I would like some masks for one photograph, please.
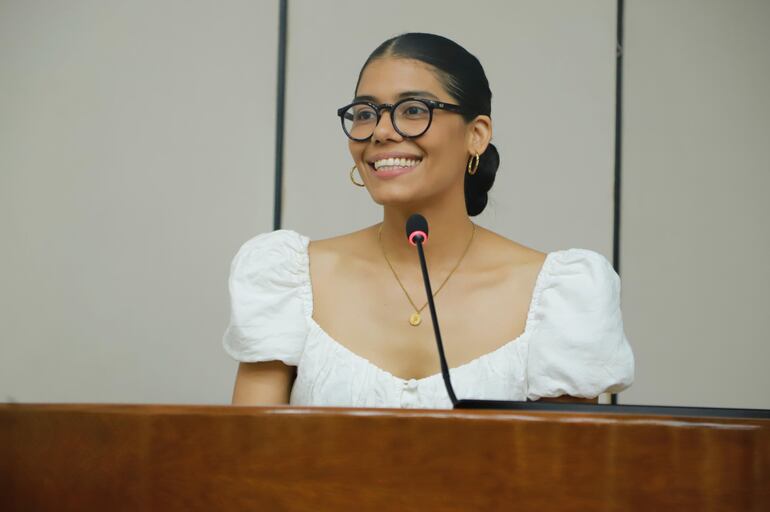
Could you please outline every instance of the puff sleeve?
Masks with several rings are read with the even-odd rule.
[[[532,400],[563,395],[588,398],[593,398],[604,392],[618,392],[630,386],[634,378],[634,357],[624,331],[620,303],[620,278],[604,255],[590,250],[573,248],[553,253],[554,260],[540,295],[533,338],[530,341],[527,369],[527,398]]]
[[[307,238],[292,230],[277,230],[257,235],[244,243],[237,252],[231,264],[228,284],[231,302],[230,321],[222,340],[225,351],[236,360],[246,362],[280,360],[289,365],[298,365],[309,327],[307,320],[312,310],[312,300],[307,263]]]

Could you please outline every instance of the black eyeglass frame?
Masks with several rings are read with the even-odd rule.
[[[356,101],[338,109],[336,114],[340,117],[342,129],[349,139],[358,142],[363,142],[369,140],[373,136],[374,132],[365,138],[355,138],[345,129],[345,119],[344,115],[347,110],[356,105],[365,105],[369,106],[375,110],[377,117],[375,125],[375,130],[381,119],[382,111],[389,110],[391,114],[391,123],[396,131],[403,137],[409,139],[417,138],[426,133],[432,123],[434,109],[438,109],[461,114],[469,114],[458,105],[422,98],[408,97],[400,100],[393,104],[384,103],[378,105],[372,102],[366,101]],[[423,103],[427,108],[429,112],[429,120],[425,129],[420,133],[416,135],[407,135],[400,131],[395,121],[394,123],[392,114],[398,106],[409,101],[417,101]]]

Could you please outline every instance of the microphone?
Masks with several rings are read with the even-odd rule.
[[[448,395],[453,405],[456,409],[458,401],[455,395],[451,382],[448,367],[445,356],[436,312],[423,247],[423,243],[427,243],[429,230],[427,220],[421,214],[413,214],[408,219],[406,223],[406,232],[407,238],[411,244],[417,246],[424,283],[426,290],[435,337],[437,343],[440,361],[442,375]]]
[[[677,416],[749,417],[770,418],[770,411],[766,410],[746,409],[670,406],[626,405],[578,403],[562,403],[531,401],[514,401],[471,399],[457,399],[451,381],[448,367],[445,356],[423,248],[423,244],[427,243],[429,230],[427,220],[422,215],[415,213],[409,217],[405,225],[408,242],[417,247],[436,341],[441,365],[441,371],[447,392],[454,409],[482,409],[581,412],[636,414],[661,414]]]
[[[417,240],[423,243],[427,243],[429,229],[428,228],[427,220],[421,214],[413,214],[407,219],[406,228],[407,238],[412,245],[417,245]]]

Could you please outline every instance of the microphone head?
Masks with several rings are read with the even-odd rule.
[[[424,244],[428,239],[428,224],[426,219],[421,215],[416,213],[409,217],[406,223],[406,234],[409,241],[412,245],[416,245],[418,236]]]

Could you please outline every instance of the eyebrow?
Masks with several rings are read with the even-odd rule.
[[[398,94],[397,99],[401,99],[407,97],[426,97],[434,99],[438,101],[440,99],[433,94],[427,91],[422,91],[416,90],[414,91],[405,91]],[[355,97],[352,101],[369,101],[377,103],[377,98],[373,96],[367,95],[361,95]]]

